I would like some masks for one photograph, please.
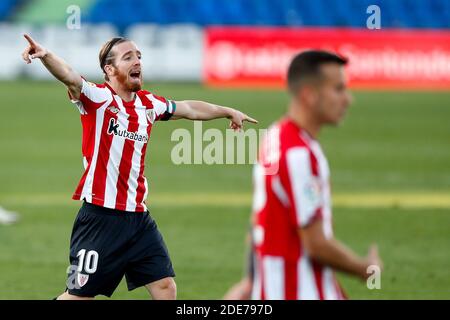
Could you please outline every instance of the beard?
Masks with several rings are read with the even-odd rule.
[[[116,77],[119,84],[128,90],[132,92],[136,92],[142,89],[142,82],[143,84],[142,78],[142,74],[140,77],[140,82],[136,83],[129,81],[129,75],[126,73],[121,72],[119,69],[115,68],[114,76]]]

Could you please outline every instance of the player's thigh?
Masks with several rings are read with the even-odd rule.
[[[168,277],[149,283],[145,286],[148,291],[153,298],[154,299],[176,299],[177,290],[175,281],[173,277]]]
[[[127,268],[125,274],[129,290],[156,282],[166,278],[172,278],[170,283],[173,288],[174,283],[173,278],[175,275],[167,247],[161,234],[158,229],[156,224],[149,214],[142,215],[141,223],[143,227],[136,235],[134,245],[129,250],[129,256]],[[162,281],[163,284],[169,281]]]
[[[70,256],[70,260],[71,264],[68,271],[67,290],[69,294],[82,297],[94,297],[97,295],[111,296],[123,277],[127,263],[125,251],[126,247],[126,237],[119,237],[116,235],[126,234],[126,224],[116,220],[121,218],[103,213],[106,210],[84,203],[75,221],[71,239]]]
[[[91,297],[85,297],[73,295],[69,293],[67,291],[61,294],[61,295],[57,297],[57,300],[92,300],[95,298]]]

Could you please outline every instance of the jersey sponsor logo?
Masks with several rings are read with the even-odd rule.
[[[117,136],[122,137],[129,140],[141,142],[146,143],[148,142],[148,135],[146,134],[142,135],[137,132],[131,132],[127,130],[123,129],[121,131],[120,126],[120,125],[114,118],[110,118],[109,125],[107,133],[110,135],[114,135]]]

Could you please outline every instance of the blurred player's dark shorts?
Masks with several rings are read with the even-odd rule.
[[[86,297],[92,297],[99,295],[111,296],[125,275],[128,289],[132,290],[163,278],[175,276],[167,248],[155,222],[148,212],[140,213],[115,210],[98,206],[84,202],[75,220],[71,238],[69,274],[67,284],[67,291],[71,294]]]

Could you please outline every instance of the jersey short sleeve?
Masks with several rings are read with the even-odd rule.
[[[176,108],[176,104],[174,101],[158,96],[151,94],[147,97],[152,101],[154,111],[153,115],[154,119],[152,120],[157,121],[166,121],[170,119],[172,117],[175,112]]]
[[[89,82],[82,78],[82,88],[79,100],[73,98],[69,92],[70,101],[75,104],[81,114],[85,115],[95,111],[107,102],[109,102],[112,98],[111,92],[104,85],[100,85]]]
[[[296,147],[287,151],[286,158],[287,169],[289,178],[291,203],[293,203],[293,208],[298,227],[305,227],[317,218],[321,216],[322,212],[323,200],[322,190],[319,177],[313,173],[313,165],[310,151],[304,147]]]

